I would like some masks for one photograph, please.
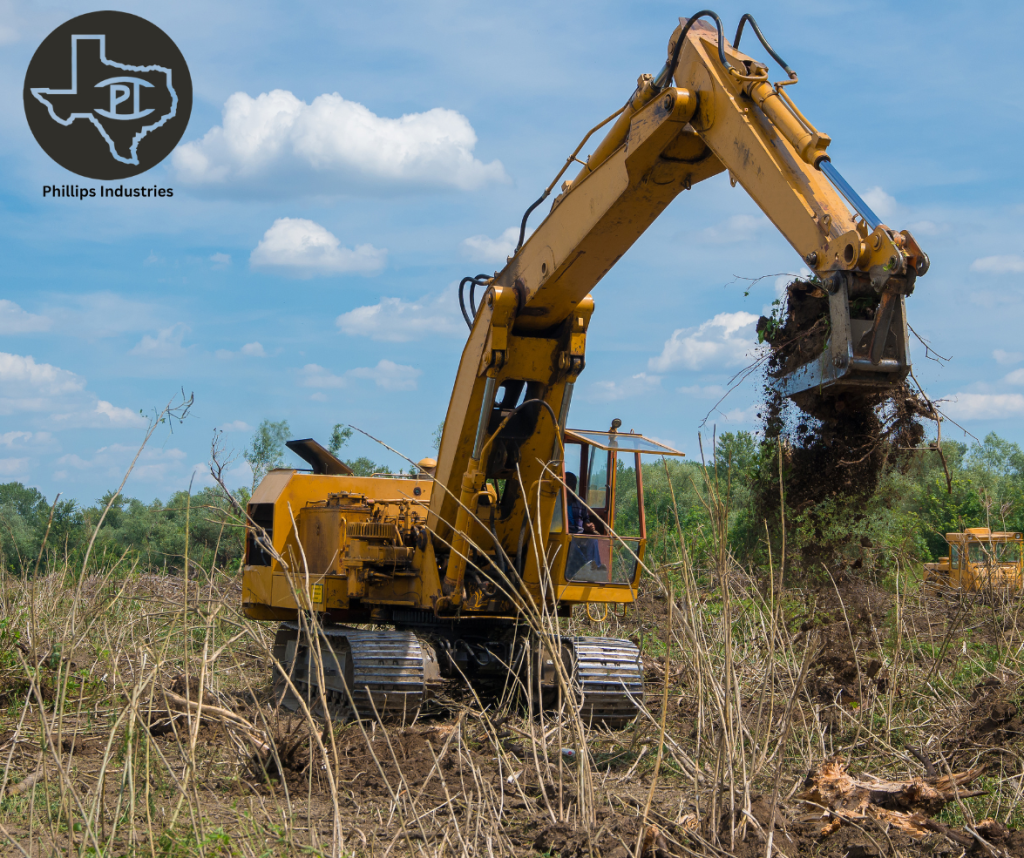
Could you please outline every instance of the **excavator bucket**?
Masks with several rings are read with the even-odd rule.
[[[894,279],[879,294],[864,294],[850,275],[836,274],[815,284],[797,281],[789,287],[789,321],[771,345],[776,353],[775,371],[782,394],[798,401],[807,396],[832,397],[845,393],[861,394],[892,389],[906,378],[911,369],[904,291]],[[823,304],[827,297],[827,312],[817,315],[809,304]],[[851,300],[851,284],[860,292]]]

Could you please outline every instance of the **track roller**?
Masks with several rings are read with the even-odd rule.
[[[415,719],[423,702],[429,695],[428,684],[440,678],[436,655],[430,645],[422,642],[410,631],[370,631],[340,627],[319,628],[319,646],[294,622],[281,624],[275,639],[274,656],[280,667],[274,666],[274,697],[288,710],[301,711],[300,695],[313,715],[321,718],[326,714],[335,720],[370,719],[377,717],[410,722]],[[291,688],[281,669],[291,678]]]

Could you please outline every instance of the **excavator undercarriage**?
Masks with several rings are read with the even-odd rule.
[[[423,707],[442,692],[446,680],[470,681],[479,692],[512,692],[512,696],[548,708],[556,707],[562,696],[551,651],[536,638],[509,628],[504,635],[464,638],[457,633],[426,635],[407,630],[366,630],[334,625],[305,631],[296,622],[282,623],[274,643],[274,689],[276,699],[291,712],[306,708],[312,715],[340,720],[388,718],[408,723],[418,717]],[[623,726],[635,717],[643,700],[643,676],[638,648],[631,641],[597,637],[559,636],[556,642],[569,687],[572,704],[586,725],[599,721],[610,726]]]

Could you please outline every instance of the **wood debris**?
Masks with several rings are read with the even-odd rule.
[[[847,822],[857,825],[866,820],[874,820],[920,840],[933,832],[938,832],[963,845],[964,839],[973,842],[969,835],[954,830],[932,819],[945,805],[954,800],[985,794],[985,790],[965,788],[986,771],[983,765],[958,773],[899,781],[885,780],[866,773],[856,778],[847,772],[845,758],[836,757],[822,763],[810,776],[805,790],[797,795],[797,821],[819,836],[829,836]]]

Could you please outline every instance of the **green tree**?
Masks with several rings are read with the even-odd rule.
[[[366,456],[348,460],[346,463],[352,470],[355,476],[370,476],[376,473],[389,473],[389,468],[385,465],[376,463]]]
[[[733,477],[745,478],[754,467],[757,455],[757,445],[752,433],[746,431],[735,432],[724,432],[717,436],[714,460],[715,466],[724,473],[719,476],[727,476],[730,472]]]
[[[38,489],[27,487],[16,481],[0,485],[0,565],[23,574],[30,571],[38,554],[41,535],[49,509],[46,499]]]
[[[353,429],[338,422],[333,428],[328,445],[329,451],[336,456],[349,441],[353,433]]]
[[[37,489],[33,487],[27,487],[17,481],[0,485],[0,506],[12,508],[22,516],[29,517],[40,512],[48,513],[48,506],[45,496]]]
[[[252,491],[269,471],[282,466],[286,442],[290,433],[290,428],[286,419],[276,422],[264,418],[250,440],[250,445],[245,449],[243,456],[252,469],[253,477]]]

